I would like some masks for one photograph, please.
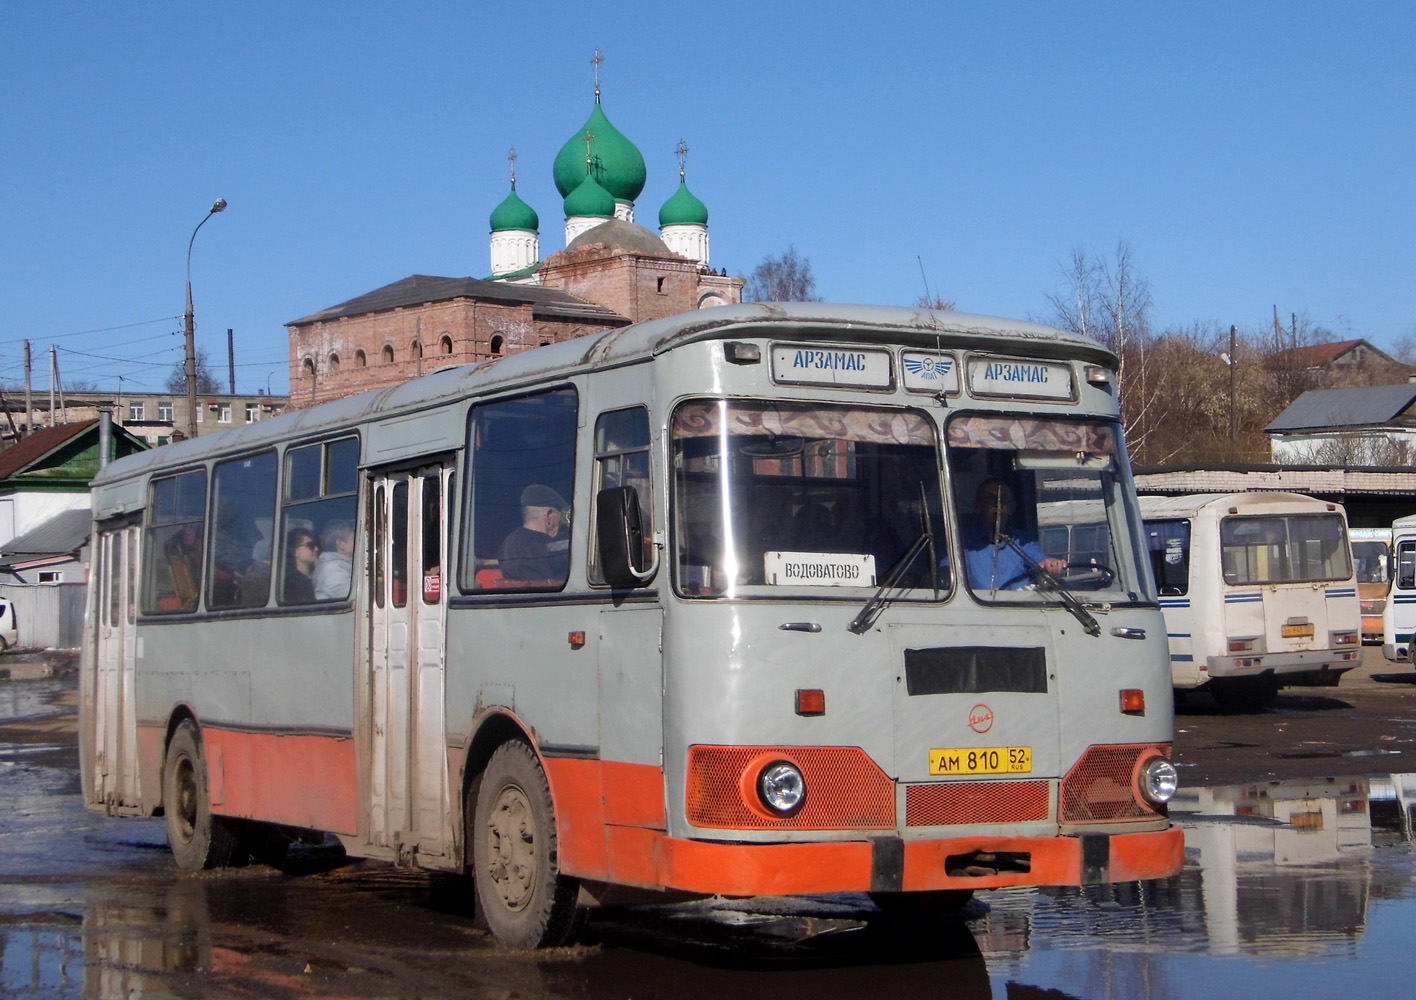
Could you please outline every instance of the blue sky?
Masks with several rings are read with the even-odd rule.
[[[741,275],[791,244],[810,259],[823,299],[910,305],[928,285],[970,312],[1043,319],[1074,247],[1108,254],[1124,239],[1153,294],[1157,327],[1202,323],[1260,329],[1278,311],[1383,347],[1416,334],[1416,8],[1403,3],[626,4],[13,3],[0,3],[0,379],[20,379],[24,338],[36,352],[36,387],[48,387],[46,351],[56,345],[65,384],[84,379],[112,391],[159,387],[180,355],[187,240],[217,196],[231,204],[199,232],[191,261],[199,340],[225,382],[226,328],[236,330],[237,391],[286,390],[286,322],[415,273],[487,276],[489,214],[507,191],[507,148],[518,148],[518,192],[540,214],[543,255],[563,247],[563,211],[550,177],[553,157],[593,107],[592,51],[601,47],[605,112],[645,155],[649,175],[636,220],[651,227],[677,183],[676,142],[688,142],[688,185],[709,207],[713,265]]]

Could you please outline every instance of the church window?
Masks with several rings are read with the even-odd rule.
[[[328,368],[331,373],[337,373],[340,366],[340,359],[337,353],[330,353],[328,360]]]
[[[366,367],[367,363],[367,357],[364,351],[361,349],[356,351],[354,358],[354,366],[361,368]]]
[[[491,355],[496,356],[502,355],[504,343],[503,336],[496,335],[491,338],[490,345],[490,351]]]
[[[453,344],[450,336],[445,335],[441,338],[440,345],[441,353],[444,355],[451,355],[453,352]]]
[[[392,346],[385,344],[382,350],[382,360],[384,364],[392,364],[394,360],[394,352]]]
[[[304,376],[313,377],[315,373],[315,364],[312,357],[307,357],[303,360],[302,369]]]

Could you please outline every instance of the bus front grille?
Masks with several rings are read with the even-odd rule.
[[[1050,813],[1050,790],[1048,781],[970,781],[906,785],[906,826],[930,826],[987,823],[1013,823],[1046,820]]]

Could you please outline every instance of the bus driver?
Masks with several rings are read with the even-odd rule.
[[[1006,482],[999,479],[987,479],[977,488],[975,508],[975,519],[964,528],[963,537],[970,586],[975,590],[1022,589],[1032,580],[1032,562],[1053,575],[1065,571],[1067,563],[1062,559],[1045,555],[1037,539],[1023,527],[1011,527],[1009,523],[1017,507],[1013,492]]]
[[[568,570],[569,534],[564,530],[566,502],[556,491],[542,484],[531,484],[522,491],[520,501],[523,523],[506,537],[499,553],[499,568],[506,579],[528,581],[559,581],[565,579]]]

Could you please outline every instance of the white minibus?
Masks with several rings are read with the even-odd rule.
[[[1360,662],[1360,612],[1345,513],[1340,505],[1285,491],[1140,497],[1148,552],[1167,626],[1175,691],[1208,690],[1226,711],[1252,711],[1268,705],[1284,685],[1337,685],[1340,675]]]

